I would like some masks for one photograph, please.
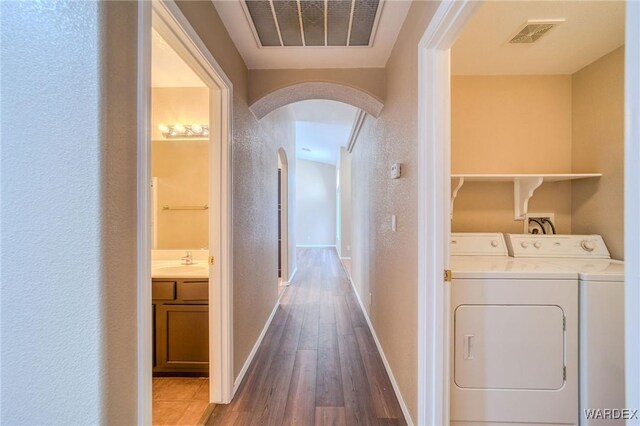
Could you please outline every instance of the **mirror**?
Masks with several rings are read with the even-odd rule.
[[[154,31],[154,52],[152,68],[152,158],[151,171],[153,184],[152,193],[152,236],[154,249],[185,250],[207,249],[209,236],[209,102],[210,96],[209,89],[195,73],[175,52],[158,33]]]

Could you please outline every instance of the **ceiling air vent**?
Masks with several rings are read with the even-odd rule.
[[[347,46],[372,46],[382,6],[383,0],[241,0],[242,4],[258,45],[262,47]]]
[[[512,44],[529,44],[534,43],[556,26],[565,20],[557,20],[537,21],[529,20],[524,26],[509,42]]]

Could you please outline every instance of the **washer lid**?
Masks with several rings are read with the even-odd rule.
[[[624,281],[624,262],[616,260],[604,259],[546,259],[547,262],[565,270],[578,272],[580,279],[584,281],[613,281],[620,282]]]
[[[551,263],[536,259],[521,259],[508,257],[488,256],[452,256],[451,260],[452,278],[457,279],[545,279],[578,280],[578,272]]]

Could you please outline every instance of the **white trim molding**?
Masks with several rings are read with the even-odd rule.
[[[346,275],[349,277],[349,281],[358,301],[360,307],[368,325],[370,331],[372,335],[379,353],[382,359],[386,371],[388,375],[402,411],[406,421],[409,426],[413,426],[414,423],[407,405],[402,395],[398,384],[393,374],[392,370],[383,350],[382,346],[376,334],[374,327],[357,290],[354,282],[349,273],[345,270]],[[344,265],[342,265],[342,266],[344,270]]]
[[[356,142],[365,120],[366,116],[366,111],[359,109],[354,120],[351,131],[348,141],[347,146],[347,152],[352,153]]]
[[[640,2],[628,1],[626,5],[625,85],[625,182],[624,187],[625,197],[625,258],[629,261],[625,261],[625,318],[626,366],[625,370],[626,386],[626,409],[640,409],[640,342],[640,287],[640,238],[640,171]],[[627,421],[627,425],[640,426],[640,419],[636,418]]]
[[[287,281],[284,281],[280,284],[284,286],[289,286],[293,281],[293,280],[298,270],[297,265],[294,270],[289,277]]]
[[[151,135],[151,33],[152,8],[150,2],[139,2],[138,6],[137,107],[137,121],[138,125],[137,142],[137,260],[137,371],[137,422],[141,425],[152,424],[152,382],[153,342],[151,330],[153,322],[151,284],[151,254],[152,242],[151,227],[152,217],[151,195],[149,189],[151,174],[151,156],[149,142]]]
[[[231,166],[232,114],[233,85],[173,0],[155,0],[150,2],[139,2],[138,39],[138,177],[138,215],[137,219],[138,265],[138,424],[152,424],[152,377],[151,254],[151,202],[150,197],[151,175],[150,171],[151,155],[150,137],[151,85],[151,35],[152,27],[156,29],[201,78],[210,89],[210,123],[216,123],[217,131],[210,132],[210,167],[220,172],[211,174],[210,197],[219,208],[210,209],[210,254],[214,256],[216,267],[211,268],[209,280],[209,323],[210,335],[209,356],[212,367],[210,371],[210,402],[227,403],[231,401],[233,388],[232,257],[232,213],[230,196],[232,187]]]
[[[280,302],[287,289],[285,291],[281,292],[272,311],[263,328],[259,336],[245,362],[237,377],[234,382],[232,393],[232,398],[239,388],[261,344],[268,330],[277,311],[280,306]]]
[[[418,413],[417,424],[424,425],[449,424],[449,290],[444,281],[444,270],[448,268],[449,257],[450,213],[450,48],[468,20],[480,5],[480,1],[464,0],[458,1],[446,0],[439,5],[418,46],[418,194],[418,354]]]

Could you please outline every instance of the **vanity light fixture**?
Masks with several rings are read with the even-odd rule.
[[[173,125],[166,125],[162,124],[158,126],[158,128],[165,138],[200,138],[209,136],[209,126],[207,125],[194,124],[190,125],[185,125],[178,123]]]

